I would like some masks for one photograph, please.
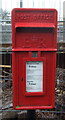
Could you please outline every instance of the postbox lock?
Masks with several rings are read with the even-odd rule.
[[[22,80],[23,82],[23,78],[22,76]]]

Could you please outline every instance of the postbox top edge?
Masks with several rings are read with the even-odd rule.
[[[12,13],[15,12],[13,13],[17,12],[24,11],[28,12],[26,11],[32,11],[30,10],[35,11],[40,11],[38,12],[43,11],[52,12],[56,12],[57,14],[57,10],[54,8],[13,8],[12,11]]]

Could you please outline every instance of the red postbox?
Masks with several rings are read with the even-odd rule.
[[[12,14],[12,65],[13,83],[13,103],[14,109],[20,110],[21,109],[50,109],[54,107],[55,86],[55,82],[56,64],[56,49],[57,29],[57,11],[54,9],[33,9],[15,8],[17,9],[13,9]]]

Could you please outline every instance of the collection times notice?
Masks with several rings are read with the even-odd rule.
[[[30,61],[26,62],[26,92],[43,92],[43,62],[41,61]]]

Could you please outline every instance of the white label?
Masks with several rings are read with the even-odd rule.
[[[43,62],[41,61],[29,61],[31,62],[26,62],[26,92],[42,92],[43,90]]]

